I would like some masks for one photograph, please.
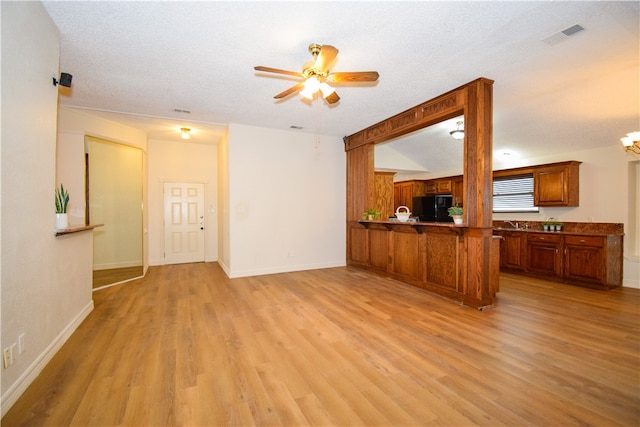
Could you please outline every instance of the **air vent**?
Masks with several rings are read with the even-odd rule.
[[[184,109],[174,108],[174,112],[189,114],[192,112],[189,110]]]
[[[295,129],[299,130],[304,128],[301,126],[291,125],[290,127],[291,129]]]
[[[546,44],[553,45],[557,44],[565,40],[569,37],[585,29],[580,24],[576,24],[563,30],[553,34],[541,40]]]
[[[562,31],[562,33],[566,35],[566,36],[570,36],[580,31],[584,30],[584,29],[581,25],[577,24],[576,24]]]

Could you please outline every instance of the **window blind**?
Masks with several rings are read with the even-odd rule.
[[[539,212],[538,207],[534,206],[534,194],[533,196],[534,187],[533,174],[514,177],[496,178],[493,182],[493,212]]]

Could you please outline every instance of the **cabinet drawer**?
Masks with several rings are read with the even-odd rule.
[[[605,243],[605,238],[598,236],[565,236],[565,243],[568,245],[590,246],[597,247],[604,247]]]
[[[528,234],[527,239],[530,242],[541,242],[556,243],[560,243],[563,236],[559,235],[549,234]]]

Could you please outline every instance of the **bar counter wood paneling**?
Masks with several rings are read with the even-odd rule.
[[[473,295],[473,290],[469,290],[466,280],[466,253],[469,248],[465,248],[467,235],[479,234],[477,230],[451,224],[421,222],[367,221],[359,221],[350,227],[351,252],[349,256],[349,265],[367,269],[402,281],[478,308],[490,305],[490,301],[480,299],[470,300],[465,294]],[[497,239],[491,239],[489,250],[491,254],[489,295],[493,298],[498,290],[499,246]]]

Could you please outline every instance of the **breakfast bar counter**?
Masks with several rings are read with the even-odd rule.
[[[350,228],[350,264],[371,270],[460,302],[465,303],[466,269],[468,260],[464,258],[470,248],[466,247],[468,235],[483,236],[492,236],[493,228],[475,228],[449,223],[420,222],[380,221],[361,220]],[[499,239],[488,239],[491,254],[490,285],[489,293],[493,298],[498,291],[499,259]],[[482,308],[474,301],[471,305]]]

